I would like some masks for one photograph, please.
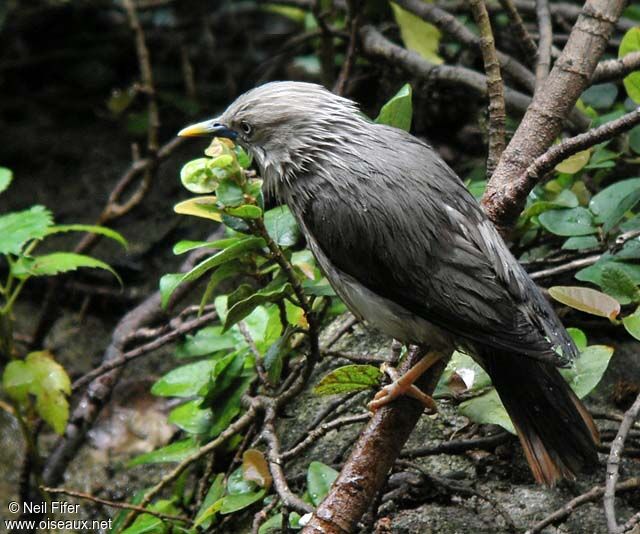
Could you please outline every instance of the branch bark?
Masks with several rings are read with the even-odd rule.
[[[489,217],[503,232],[514,223],[523,206],[530,189],[526,172],[530,162],[544,153],[561,131],[563,123],[581,94],[590,82],[596,67],[625,4],[624,0],[587,0],[564,49],[543,86],[536,93],[532,103],[515,133],[487,187],[482,203]]]

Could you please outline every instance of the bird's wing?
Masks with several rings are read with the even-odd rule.
[[[305,176],[304,195],[293,195],[305,228],[334,266],[377,294],[399,304],[413,313],[462,338],[484,346],[510,350],[562,364],[575,355],[576,348],[552,310],[528,276],[513,257],[497,232],[460,180],[430,148],[416,141],[414,148],[422,154],[394,154],[398,158],[418,157],[422,168],[414,169],[401,164],[396,168],[390,167],[392,159],[381,165],[361,159],[357,173],[328,181],[319,176]]]

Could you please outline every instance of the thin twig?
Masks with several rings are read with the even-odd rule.
[[[587,267],[596,263],[601,258],[600,254],[574,260],[558,266],[530,273],[528,274],[532,279],[537,280],[546,278],[567,272],[573,271],[582,268]]]
[[[618,534],[621,530],[617,523],[615,512],[615,499],[616,485],[619,474],[619,466],[625,441],[631,427],[637,418],[640,412],[640,393],[633,404],[625,414],[621,423],[616,437],[613,441],[607,463],[605,491],[603,501],[604,508],[609,534]]]
[[[615,120],[606,123],[598,127],[576,136],[565,140],[549,149],[531,163],[525,171],[526,181],[532,186],[559,163],[568,157],[580,151],[612,138],[640,124],[640,107]]]
[[[539,33],[539,37],[536,68],[536,91],[539,90],[549,74],[551,62],[551,49],[553,41],[553,36],[551,18],[548,0],[536,0],[536,11]]]
[[[516,38],[517,43],[527,58],[530,65],[534,65],[537,57],[537,47],[535,42],[525,27],[524,22],[517,8],[513,2],[513,0],[499,0],[500,4],[506,12],[509,18],[511,23],[509,27],[513,32]]]
[[[280,443],[275,428],[275,423],[276,413],[274,407],[267,407],[262,435],[268,446],[268,452],[267,452],[269,467],[272,476],[275,489],[281,500],[285,506],[302,514],[308,513],[313,511],[312,507],[297,496],[291,492],[282,467],[283,460],[280,451]]]
[[[535,534],[540,532],[549,525],[556,525],[567,519],[576,509],[585,504],[595,502],[604,495],[605,489],[603,486],[596,486],[589,491],[569,501],[563,506],[546,517],[527,530],[525,534]],[[616,484],[616,491],[620,492],[632,490],[640,487],[640,477],[635,477]]]
[[[640,69],[640,51],[636,51],[628,54],[621,58],[617,59],[606,60],[599,63],[595,71],[592,79],[592,83],[601,83],[609,81],[614,81],[624,77],[633,72]]]
[[[125,352],[121,357],[104,363],[98,367],[87,373],[75,381],[72,386],[72,390],[77,390],[90,382],[97,377],[125,364],[135,359],[159,348],[196,329],[213,320],[217,317],[217,312],[213,311],[185,323],[179,327],[156,339],[129,351]]]
[[[349,40],[346,55],[339,75],[332,91],[339,95],[343,95],[345,91],[347,82],[356,59],[356,53],[358,38],[358,34],[361,21],[361,13],[360,0],[347,0],[348,7],[347,16],[347,27],[350,29],[349,34]]]
[[[282,453],[280,457],[283,463],[298,455],[313,444],[320,438],[331,431],[350,425],[366,421],[370,419],[371,415],[369,412],[360,414],[347,416],[335,419],[327,423],[321,425],[308,433],[304,439],[294,447]]]
[[[484,0],[468,0],[475,21],[480,33],[480,47],[484,63],[484,67],[487,77],[487,92],[489,100],[489,126],[488,131],[489,143],[486,173],[488,178],[490,178],[499,161],[505,146],[505,129],[506,115],[503,82],[492,29],[489,17]]]
[[[113,508],[131,510],[144,514],[148,514],[163,520],[178,521],[193,525],[193,521],[187,517],[163,513],[148,509],[143,506],[104,499],[85,493],[64,488],[53,488],[41,486],[41,490],[51,494],[60,494],[85,500]]]

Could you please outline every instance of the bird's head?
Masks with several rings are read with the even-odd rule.
[[[358,142],[354,134],[362,131],[363,124],[369,121],[359,112],[355,103],[332,93],[321,86],[307,82],[270,82],[251,90],[237,98],[219,117],[192,125],[179,132],[180,136],[199,136],[226,137],[241,145],[254,157],[268,188],[278,191],[283,184],[290,183],[313,167],[321,166],[325,158],[346,147],[353,151]]]

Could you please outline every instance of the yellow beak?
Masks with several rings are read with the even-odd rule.
[[[210,119],[212,120],[205,121],[188,126],[179,131],[177,135],[183,137],[204,136],[208,136],[228,138],[233,140],[237,137],[237,133],[223,124],[219,123],[219,119]]]

